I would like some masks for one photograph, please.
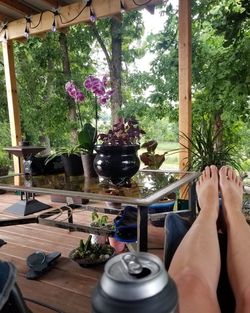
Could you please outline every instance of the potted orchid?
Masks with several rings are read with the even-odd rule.
[[[108,103],[113,92],[109,87],[107,76],[103,76],[102,78],[95,77],[97,76],[89,75],[83,84],[85,89],[93,94],[95,98],[95,127],[89,123],[83,124],[81,116],[80,107],[80,103],[84,102],[86,98],[83,92],[75,85],[73,81],[66,82],[65,89],[69,96],[74,99],[77,107],[77,113],[81,128],[78,134],[79,147],[81,151],[81,156],[84,169],[84,175],[88,177],[97,176],[93,168],[93,161],[95,156],[93,153],[94,148],[97,138],[97,132],[98,110],[98,105],[104,105]]]

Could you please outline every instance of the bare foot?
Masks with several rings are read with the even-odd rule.
[[[228,219],[235,213],[241,213],[242,206],[243,190],[243,185],[241,179],[232,168],[225,166],[224,166],[220,169],[219,174],[220,179],[219,182],[220,188],[222,195],[222,202],[226,220],[228,223]]]
[[[212,165],[211,166],[207,166],[200,177],[199,180],[196,185],[196,190],[198,198],[199,205],[202,211],[207,211],[210,216],[214,216],[216,220],[218,217],[219,204],[218,187],[218,170],[216,166]]]

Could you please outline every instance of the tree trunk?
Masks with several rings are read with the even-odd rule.
[[[100,45],[101,49],[102,49],[106,59],[109,68],[110,76],[111,87],[114,91],[111,97],[111,106],[112,124],[118,121],[119,111],[122,105],[121,79],[122,65],[121,58],[122,60],[122,21],[116,18],[117,17],[112,17],[111,20],[110,30],[111,36],[111,57],[106,45],[97,28],[95,24],[91,24],[91,28],[95,37]]]
[[[111,86],[114,92],[111,98],[111,108],[112,120],[112,124],[117,123],[119,115],[119,111],[122,105],[122,98],[121,83],[122,63],[121,59],[122,53],[122,21],[112,16],[111,21],[111,27],[112,49],[112,53],[111,58],[112,62],[111,79]]]
[[[69,56],[68,49],[67,37],[65,33],[61,32],[60,32],[59,36],[59,40],[61,52],[61,57],[63,69],[63,72],[64,76],[67,81],[71,79],[71,72]],[[71,122],[75,122],[77,118],[76,112],[76,108],[69,97],[67,99],[69,111],[69,118]],[[77,129],[75,128],[71,130],[70,139],[71,143],[75,144],[77,140]]]
[[[223,127],[223,123],[221,118],[222,112],[221,110],[217,111],[216,111],[214,115],[214,132],[215,134],[219,132],[220,132],[219,136],[217,138],[216,143],[216,147],[220,147],[223,143],[223,133],[222,129]]]

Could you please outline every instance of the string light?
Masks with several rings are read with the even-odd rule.
[[[122,11],[123,10],[125,10],[125,7],[123,1],[121,0],[120,3]]]
[[[52,31],[55,32],[56,32],[56,16],[60,15],[58,9],[55,9],[54,13],[53,11],[54,15],[54,19],[52,25]]]
[[[55,33],[57,29],[56,17],[59,16],[61,24],[63,25],[67,25],[67,24],[72,22],[79,17],[86,8],[89,7],[90,12],[90,16],[89,18],[92,23],[96,23],[97,17],[94,11],[92,4],[92,0],[81,0],[84,5],[77,15],[70,20],[66,21],[63,21],[61,14],[59,12],[58,8],[51,11],[49,12],[53,13],[54,17],[51,29]],[[38,27],[41,23],[44,12],[41,12],[40,15],[39,19],[36,25],[32,25],[32,22],[31,17],[26,17],[26,22],[24,32],[24,37],[29,38],[30,33],[30,29],[34,29]],[[0,33],[4,31],[4,35],[3,40],[6,42],[8,39],[7,23],[5,23],[0,31]],[[135,0],[132,0],[134,4],[140,7],[140,6],[144,6],[152,2],[152,0],[144,0],[144,3],[139,3]],[[123,0],[120,0],[121,8],[122,10],[126,10]],[[163,0],[165,4],[168,0]]]
[[[4,36],[3,41],[6,42],[7,42],[8,38],[7,33],[7,29],[8,27],[6,22],[3,26],[2,30],[4,30]]]
[[[95,14],[95,12],[94,12],[92,7],[90,7],[90,21],[93,23],[95,23],[97,18]]]
[[[29,34],[30,34],[29,30],[31,22],[31,18],[30,17],[26,17],[26,24],[25,28],[24,35],[26,38],[27,40],[29,38]]]

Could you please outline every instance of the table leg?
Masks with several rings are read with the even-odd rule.
[[[47,204],[41,202],[35,199],[34,198],[32,193],[25,192],[21,194],[21,200],[12,205],[4,210],[6,212],[7,212],[19,215],[24,216],[38,212],[39,212],[46,209],[51,208],[51,206]],[[30,199],[30,195],[32,195],[32,199]],[[22,196],[24,195],[25,197]]]
[[[196,197],[197,199],[196,194],[196,183],[192,182],[194,183],[191,183],[191,188],[189,188],[189,208],[191,212],[191,221],[193,222],[196,218]]]
[[[137,225],[137,252],[138,252],[142,251],[147,252],[148,248],[148,207],[142,206],[138,206]]]

